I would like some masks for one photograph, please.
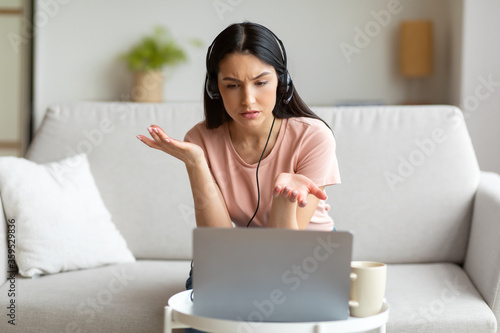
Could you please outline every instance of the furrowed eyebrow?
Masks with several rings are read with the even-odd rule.
[[[271,74],[270,72],[266,71],[265,71],[253,78],[252,79],[252,80],[256,80],[264,76]],[[235,78],[231,77],[225,77],[221,80],[226,81],[241,82],[241,81]]]

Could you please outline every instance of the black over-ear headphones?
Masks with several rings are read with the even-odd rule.
[[[287,69],[287,58],[283,43],[273,32],[267,29],[274,37],[278,43],[281,51],[282,56],[285,69],[284,73],[278,76],[279,83],[278,92],[282,94],[282,100],[284,104],[288,104],[292,98],[294,90],[291,78]],[[206,78],[205,89],[208,96],[212,99],[220,99],[221,97],[218,87],[217,77],[214,77],[207,72]],[[215,40],[210,46],[207,53],[206,62],[206,66],[208,71],[210,59],[215,42]]]
[[[206,63],[207,71],[205,87],[207,94],[210,98],[211,99],[219,99],[221,98],[220,93],[218,88],[218,84],[217,77],[211,77],[210,73],[208,71],[209,66],[210,58],[215,41],[210,45],[208,52],[207,53]]]

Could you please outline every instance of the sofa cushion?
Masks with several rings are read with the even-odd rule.
[[[107,264],[130,262],[135,260],[121,235],[111,220],[110,214],[103,203],[91,174],[86,155],[78,155],[61,161],[40,165],[26,159],[14,157],[0,157],[0,190],[8,221],[10,242],[9,253],[15,260],[22,276],[29,277],[38,274],[50,274],[63,271],[95,267]]]
[[[492,333],[496,332],[496,320],[492,311],[484,301],[462,268],[457,265],[449,263],[435,263],[437,264],[388,265],[386,298],[389,306],[389,320],[387,324],[387,332],[402,332],[409,333],[418,332],[433,333],[488,332]]]
[[[385,106],[372,107],[315,108],[318,114],[331,125],[337,139],[337,152],[342,184],[327,188],[332,215],[338,229],[348,229],[354,233],[353,259],[358,260],[372,260],[392,263],[453,262],[460,263],[464,261],[471,221],[473,201],[479,181],[479,168],[468,132],[461,112],[458,108],[450,106]]]
[[[17,313],[17,330],[24,332],[72,332],[85,331],[98,333],[103,332],[161,332],[163,323],[163,308],[172,295],[183,290],[190,266],[190,261],[139,261],[133,264],[122,264],[87,270],[68,272],[31,279],[17,277],[17,290],[21,290],[16,301],[21,307]],[[463,270],[455,264],[422,264],[420,265],[389,265],[386,297],[389,307],[389,320],[387,324],[387,332],[409,333],[418,332],[455,333],[462,332],[495,333],[496,323],[493,313],[483,300]],[[8,287],[5,283],[0,289],[0,299],[6,297]],[[5,319],[0,324],[0,331],[7,331],[11,328]]]
[[[137,263],[113,265],[99,268],[48,275],[32,279],[17,277],[16,288],[19,292],[16,296],[16,326],[14,327],[7,323],[7,319],[0,321],[0,332],[80,332],[107,333],[111,332],[132,333],[163,332],[163,309],[172,295],[183,290],[190,267],[190,261],[137,261]],[[7,296],[8,283],[0,287],[0,300],[4,300]]]

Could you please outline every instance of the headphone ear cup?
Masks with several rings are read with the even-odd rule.
[[[291,79],[289,74],[287,70],[286,75],[286,89],[285,93],[288,93],[290,91]]]
[[[218,87],[217,81],[210,78],[210,77],[207,73],[205,88],[208,96],[212,99],[220,99],[220,93]]]
[[[288,72],[285,73],[279,76],[279,93],[284,94],[289,90],[289,87],[290,77]]]
[[[293,88],[291,78],[288,71],[287,70],[285,74],[281,76],[280,85],[280,91],[283,95],[283,103],[287,105],[290,101],[293,95]]]

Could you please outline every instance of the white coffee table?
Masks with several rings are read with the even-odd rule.
[[[319,322],[250,322],[216,319],[194,315],[190,298],[191,291],[187,290],[174,295],[168,300],[168,304],[165,309],[164,333],[171,333],[172,329],[192,327],[199,330],[211,332],[236,333],[272,333],[279,332],[296,333],[347,332],[361,332],[376,329],[381,333],[385,333],[385,329],[389,313],[388,304],[384,304],[382,310],[379,314],[373,316],[362,318],[349,317],[347,320]]]

